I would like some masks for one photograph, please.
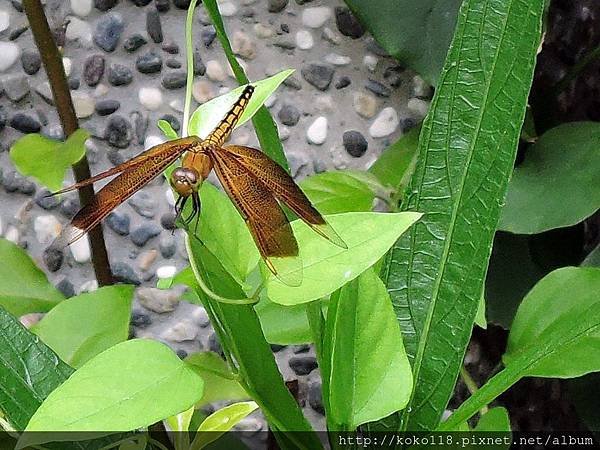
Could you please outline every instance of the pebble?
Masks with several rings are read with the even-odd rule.
[[[369,79],[365,84],[365,88],[373,93],[379,97],[386,98],[391,95],[391,90],[381,83],[374,80]]]
[[[56,208],[61,202],[60,196],[47,196],[51,193],[46,189],[41,189],[36,195],[34,199],[35,203],[43,209],[47,210],[51,210]]]
[[[139,89],[138,96],[140,103],[146,108],[153,111],[159,109],[163,102],[161,90],[153,87],[143,87]]]
[[[98,54],[90,56],[85,60],[83,70],[83,76],[84,80],[87,85],[92,87],[98,85],[104,73],[105,67],[105,60],[103,56]]]
[[[407,109],[415,114],[419,118],[423,118],[427,115],[429,108],[429,102],[418,98],[411,98],[407,104]]]
[[[325,27],[322,33],[322,37],[325,41],[329,42],[334,45],[339,45],[341,42],[341,37],[333,30],[327,27]]]
[[[29,83],[27,79],[23,74],[17,73],[18,74],[6,75],[2,80],[2,85],[5,92],[7,96],[10,100],[14,102],[18,102],[27,96],[30,91]]]
[[[273,44],[274,46],[287,50],[294,50],[296,47],[296,43],[287,38],[283,38],[276,40]]]
[[[94,113],[95,107],[95,101],[89,94],[85,93],[72,93],[73,104],[77,118],[85,118],[89,117]]]
[[[366,152],[368,145],[367,141],[363,135],[359,131],[353,130],[345,131],[343,135],[343,144],[346,151],[352,156],[357,158],[363,156]]]
[[[322,398],[322,389],[321,384],[317,382],[309,383],[308,390],[308,401],[311,408],[318,413],[325,416],[325,411]]]
[[[258,38],[265,39],[272,37],[274,34],[274,30],[273,32],[272,28],[268,27],[261,23],[256,23],[253,28],[254,32]]]
[[[302,50],[306,50],[311,49],[314,45],[314,40],[311,33],[306,30],[299,30],[296,34],[295,41],[298,48]]]
[[[74,260],[78,263],[84,263],[89,261],[91,257],[91,251],[87,235],[84,236],[68,245]]]
[[[173,0],[174,6],[180,9],[187,10],[190,4],[190,0]]]
[[[134,209],[136,213],[143,217],[148,218],[152,218],[155,216],[157,208],[157,202],[155,198],[144,191],[138,191],[128,202],[130,206]]]
[[[132,130],[129,121],[124,117],[120,115],[113,115],[109,118],[104,134],[104,139],[112,146],[118,148],[127,148],[132,140]]]
[[[369,133],[372,137],[377,138],[385,137],[390,135],[395,131],[399,124],[399,118],[397,113],[394,108],[390,107],[385,107],[379,114],[375,119],[369,128]]]
[[[327,137],[327,130],[328,122],[326,117],[320,116],[309,126],[306,133],[308,142],[316,145],[320,145],[324,143]]]
[[[137,7],[141,7],[145,6],[149,4],[151,0],[131,0]]]
[[[66,28],[65,35],[65,39],[69,42],[77,42],[82,46],[86,48],[92,48],[92,32],[90,24],[86,21],[84,21],[74,17],[71,17],[69,22]]]
[[[66,57],[63,57],[62,60],[63,67],[65,72],[65,74],[67,77],[71,74],[72,64],[71,59]]]
[[[421,99],[431,99],[433,94],[433,90],[431,86],[421,77],[419,75],[415,75],[412,80],[412,95]]]
[[[42,215],[36,217],[34,221],[34,229],[36,236],[37,241],[41,244],[46,245],[53,241],[60,233],[62,229],[62,225],[55,216],[51,215]]]
[[[143,252],[138,256],[137,261],[138,266],[143,272],[147,272],[156,260],[158,255],[157,249],[151,249]]]
[[[14,42],[10,42],[0,41],[0,54],[3,56],[0,59],[0,72],[4,72],[8,69],[16,62],[20,55],[20,49],[18,45]]]
[[[162,279],[174,277],[177,272],[177,270],[175,266],[171,265],[166,265],[168,266],[162,266],[158,267],[156,271],[156,275],[157,277]]]
[[[14,226],[9,226],[4,236],[5,239],[16,244],[19,244],[20,236],[19,229]]]
[[[66,198],[62,202],[60,206],[60,211],[63,216],[68,218],[72,218],[77,212],[80,208],[80,204],[76,195],[72,197]]]
[[[226,1],[219,4],[218,5],[219,10],[222,16],[226,17],[230,17],[235,15],[237,11],[237,6],[232,2]]]
[[[371,118],[375,116],[377,105],[377,101],[375,97],[370,94],[361,92],[354,92],[353,97],[353,105],[357,113],[361,116],[365,118]]]
[[[179,132],[181,128],[181,126],[180,122],[178,118],[171,114],[165,114],[159,118],[166,121],[170,124],[172,129],[177,132]]]
[[[209,60],[206,64],[206,74],[210,80],[214,81],[223,82],[227,77],[227,76],[222,66],[218,61],[214,60]]]
[[[133,35],[128,37],[124,42],[123,47],[127,52],[131,53],[135,51],[147,43],[147,41],[142,35],[138,34]]]
[[[118,261],[111,264],[112,274],[114,278],[118,281],[135,285],[137,286],[141,284],[140,280],[134,269],[128,264],[122,261]]]
[[[139,247],[143,247],[149,240],[159,235],[162,229],[156,224],[151,222],[149,223],[145,223],[134,230],[130,235],[132,241],[135,245]]]
[[[141,287],[136,291],[137,298],[140,304],[147,309],[156,313],[162,314],[174,311],[177,307],[179,303],[179,299],[180,295],[178,290],[174,289],[162,289],[147,287]]]
[[[216,337],[216,333],[213,332],[209,337],[207,342],[209,351],[211,351],[223,356],[223,351],[217,336]]]
[[[304,79],[310,84],[322,91],[327,90],[332,80],[334,73],[334,69],[330,66],[325,64],[317,63],[311,63],[301,69],[301,73]]]
[[[3,32],[9,28],[10,24],[10,15],[7,11],[3,10],[0,10],[0,33]]]
[[[92,9],[92,0],[71,0],[70,2],[71,10],[73,13],[81,17],[85,17],[85,16],[89,15]]]
[[[176,248],[176,243],[172,236],[165,236],[160,239],[159,245],[159,250],[163,258],[168,259],[172,258],[175,255],[177,247]],[[162,219],[161,222],[162,224]]]
[[[203,76],[205,75],[206,71],[206,66],[203,61],[199,52],[195,51],[193,55],[193,65],[194,75]]]
[[[401,74],[406,70],[401,66],[390,66],[385,69],[383,75],[384,78],[391,87],[395,88],[399,87],[402,83],[402,78]]]
[[[302,86],[300,82],[294,75],[288,77],[283,81],[283,85],[296,90],[301,90]]]
[[[125,236],[129,234],[130,230],[130,218],[128,214],[116,211],[112,211],[108,216],[106,220],[108,227],[121,236]]]
[[[176,89],[184,87],[186,84],[186,80],[187,76],[185,71],[175,71],[164,74],[161,82],[163,87],[167,89]]]
[[[23,133],[35,133],[39,132],[41,128],[41,124],[37,120],[31,116],[27,114],[21,113],[15,113],[11,118],[9,124],[11,127]]]
[[[25,49],[21,55],[21,62],[24,72],[29,75],[33,75],[37,73],[41,66],[41,59],[38,51],[33,49]]]
[[[187,320],[183,320],[176,323],[171,327],[166,330],[162,333],[161,337],[166,340],[176,342],[182,342],[191,341],[196,339],[198,332],[197,328],[191,321]]]
[[[370,72],[375,72],[377,67],[378,62],[378,58],[372,55],[368,54],[364,56],[363,61],[363,65],[365,65]]]
[[[133,311],[131,317],[131,324],[135,327],[140,328],[144,328],[152,324],[152,320],[150,316],[140,311]]]
[[[319,28],[324,25],[327,20],[331,17],[331,8],[322,6],[323,7],[309,7],[304,9],[302,15],[302,21],[303,25],[312,28]]]
[[[256,46],[254,41],[245,33],[240,31],[236,31],[233,35],[231,44],[233,52],[237,55],[245,59],[252,60],[256,55]]]
[[[155,43],[159,43],[163,42],[163,35],[161,21],[159,12],[155,9],[148,9],[146,17],[146,29],[148,34]]]
[[[313,370],[317,368],[317,359],[313,356],[294,356],[290,358],[288,363],[290,367],[296,375],[301,376],[310,374]]]
[[[124,22],[122,16],[117,13],[109,13],[102,16],[97,22],[94,34],[94,41],[97,46],[107,52],[112,52],[116,47],[119,39],[124,29]]]
[[[356,39],[364,36],[365,30],[361,24],[347,7],[339,6],[335,8],[335,18],[337,27],[340,32],[344,35]]]
[[[162,227],[167,230],[173,230],[176,228],[175,219],[175,214],[171,212],[167,212],[161,216],[160,221]]]
[[[117,4],[118,0],[94,0],[94,4],[95,8],[103,12],[108,10],[112,8]]]
[[[170,68],[178,69],[182,67],[182,65],[180,61],[178,59],[174,58],[170,58],[165,61],[166,66]]]
[[[169,11],[170,7],[170,0],[155,0],[155,5],[156,9],[160,12],[165,12]]]
[[[50,105],[54,105],[54,101],[52,92],[50,86],[49,82],[46,81],[35,87],[35,92],[39,94],[44,101]]]
[[[120,102],[116,100],[108,99],[96,102],[95,109],[98,115],[102,116],[106,116],[111,114],[116,111],[120,108]]]
[[[300,118],[300,112],[293,104],[285,103],[281,108],[278,113],[278,117],[281,123],[288,126],[295,126],[298,122]]]
[[[89,280],[83,283],[82,283],[79,289],[79,293],[92,292],[97,290],[99,286],[98,287],[98,282],[95,280]]]
[[[75,294],[75,289],[72,283],[65,277],[60,280],[56,286],[57,289],[67,298],[73,297]]]
[[[269,0],[268,3],[268,11],[271,13],[278,13],[285,9],[289,2],[289,0]]]
[[[203,307],[196,307],[191,313],[191,317],[200,327],[205,328],[210,324],[210,320],[208,315],[206,311]]]
[[[216,33],[215,29],[211,26],[210,26],[203,28],[201,32],[201,39],[203,43],[206,48],[209,48],[215,39],[216,37]]]
[[[349,77],[345,76],[341,76],[337,81],[335,84],[335,88],[339,90],[340,89],[342,89],[350,85],[351,83],[351,81]]]
[[[108,80],[111,85],[116,86],[123,86],[127,85],[131,83],[133,79],[133,74],[131,70],[127,67],[123,65],[119,64],[111,64],[108,71]]]
[[[148,74],[159,72],[162,68],[162,60],[161,56],[152,51],[145,54],[139,56],[136,60],[136,66],[137,70],[141,73]]]
[[[343,66],[347,65],[351,63],[351,58],[347,56],[340,55],[336,53],[330,53],[325,56],[325,61],[330,64],[337,66]]]

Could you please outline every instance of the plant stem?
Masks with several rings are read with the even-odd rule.
[[[190,111],[192,92],[192,87],[194,75],[194,71],[193,66],[194,62],[193,45],[193,15],[196,6],[197,0],[192,0],[188,8],[186,19],[185,31],[186,51],[187,76],[186,81],[186,89],[184,105],[182,129],[182,137],[186,137],[188,132],[188,126]]]
[[[35,42],[40,54],[52,92],[56,107],[65,136],[69,136],[79,128],[65,74],[61,57],[54,41],[40,0],[23,0],[23,4]],[[113,284],[113,279],[101,226],[99,225],[89,231],[93,267],[99,285],[103,286]],[[90,177],[91,175],[87,159],[85,154],[82,159],[72,166],[76,181],[80,182]],[[94,192],[92,184],[78,189],[81,206],[87,205],[94,197]]]
[[[478,390],[477,385],[464,366],[461,366],[460,370],[460,374],[461,378],[465,384],[471,395],[474,395]],[[486,404],[479,410],[482,415],[488,412],[488,408]]]

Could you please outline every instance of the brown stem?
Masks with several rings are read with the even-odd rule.
[[[57,110],[65,136],[68,137],[78,129],[78,122],[74,109],[62,63],[62,59],[53,38],[40,0],[23,0],[23,5],[48,78]],[[101,226],[99,225],[90,230],[89,234],[91,247],[92,262],[99,286],[113,284],[113,280]],[[83,181],[91,176],[86,155],[72,167],[77,182]],[[94,196],[93,186],[89,185],[78,190],[81,206],[90,202]]]

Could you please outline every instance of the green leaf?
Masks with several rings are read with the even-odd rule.
[[[330,408],[327,412],[328,420],[337,425],[341,425],[341,430],[353,430],[363,423],[380,419],[404,408],[408,402],[412,388],[412,377],[411,368],[402,343],[402,336],[386,288],[373,270],[367,270],[362,275],[345,285],[341,290],[340,295],[332,298],[327,317],[324,358],[330,358],[330,370],[328,383]]]
[[[412,129],[397,141],[385,149],[368,171],[377,177],[382,184],[391,186],[395,189],[400,190],[407,185],[408,181],[414,170],[418,154],[417,152],[421,127],[419,126]]]
[[[266,417],[272,429],[303,431],[289,436],[287,444],[302,448],[322,448],[321,444],[285,385],[275,362],[271,348],[264,338],[258,318],[252,306],[220,303],[211,299],[195,284],[195,289],[210,317],[224,350],[228,349],[237,365],[241,382],[245,389],[259,405]],[[219,295],[229,298],[244,298],[244,292],[227,273],[216,258],[198,240],[186,238],[186,243],[190,257],[190,262],[196,277],[201,276],[208,287]],[[277,433],[275,438],[282,440],[287,437]]]
[[[19,321],[2,308],[0,308],[0,371],[1,375],[0,392],[0,409],[15,429],[23,430],[44,399],[68,378],[73,373],[73,369],[59,359],[57,355],[36,336],[24,328]]]
[[[575,122],[563,124],[544,133],[535,144],[528,148],[523,162],[515,168],[508,189],[498,228],[512,233],[531,234],[576,224],[596,212],[600,207],[600,153],[597,146],[600,141],[600,124],[593,122]]]
[[[461,1],[457,0],[440,1],[432,0],[421,0],[417,2],[409,0],[380,0],[374,5],[371,0],[345,0],[345,2],[378,42],[388,53],[407,65],[423,76],[428,81],[435,84],[438,79],[452,36],[455,27],[457,14]]]
[[[574,323],[584,310],[595,305],[600,310],[600,269],[567,267],[555,270],[541,280],[524,299],[518,310],[510,330],[506,353],[503,358],[505,365],[509,365],[524,348],[538,345],[543,342],[545,333],[551,333],[558,324]],[[590,372],[600,371],[600,332],[582,337],[570,346],[563,346],[562,350],[555,352],[552,356],[528,370],[527,374],[533,376],[563,378],[577,377]]]
[[[268,156],[289,172],[289,168],[287,162],[275,123],[267,108],[261,106],[252,119],[261,148]],[[222,46],[228,61],[239,84],[248,84],[249,80],[245,74],[243,69],[235,57],[225,30],[222,18],[215,0],[204,0],[203,4],[215,28],[219,40]]]
[[[235,376],[229,369],[225,361],[218,355],[212,352],[199,352],[188,356],[185,361],[204,381],[204,394],[196,406],[200,407],[204,405],[218,401],[230,400],[244,400],[249,398],[247,393],[235,378]]]
[[[482,296],[480,299],[477,310],[475,318],[475,324],[479,326],[480,328],[487,329],[486,308],[485,298]]]
[[[87,362],[66,381],[49,395],[36,412],[27,426],[26,431],[96,431],[107,435],[112,431],[126,431],[144,427],[188,409],[202,397],[203,382],[201,378],[175,355],[166,345],[150,340],[133,339],[116,345]],[[48,439],[57,437],[41,433],[24,433],[19,442],[19,448],[44,442]],[[73,436],[69,434],[63,437],[72,441]]]
[[[38,134],[27,134],[15,142],[10,151],[10,156],[17,169],[22,175],[34,177],[42,184],[52,191],[61,189],[66,170],[82,158],[85,153],[84,143],[90,135],[85,129],[79,129],[72,133],[64,143],[50,139]]]
[[[220,409],[210,415],[203,421],[198,429],[198,432],[191,446],[191,450],[198,450],[203,448],[220,437],[247,416],[259,407],[254,401],[235,403]]]
[[[424,218],[396,243],[381,273],[393,300],[408,354],[412,358],[415,390],[408,406],[402,414],[402,430],[420,431],[435,429],[451,395],[471,333],[502,201],[513,165],[541,33],[543,0],[465,0],[462,4],[454,38],[427,117],[424,122],[419,144],[419,157],[402,209],[426,212]]]
[[[476,432],[509,432],[511,431],[508,411],[503,407],[495,407],[488,410],[489,411],[480,418],[474,430]],[[509,443],[504,448],[510,448]]]
[[[190,135],[196,135],[202,138],[206,138],[211,131],[215,128],[238,99],[248,83],[246,83],[199,106],[193,113],[190,119],[188,131]],[[252,83],[255,88],[255,90],[243,113],[235,127],[238,128],[252,118],[262,106],[269,96],[274,93],[282,82],[295,71],[292,69],[287,69],[276,74],[268,78]]]
[[[64,299],[63,295],[52,285],[48,281],[45,274],[35,265],[27,253],[17,245],[5,239],[0,239],[0,279],[0,305],[12,314],[18,316],[32,312],[44,312],[48,311]]]
[[[255,305],[255,309],[259,317],[262,329],[266,339],[269,343],[282,345],[303,344],[312,342],[312,336],[306,313],[306,309],[305,305],[285,306],[275,303],[266,298]]]
[[[117,285],[104,287],[92,292],[82,294],[65,300],[54,308],[38,323],[32,329],[60,358],[74,367],[78,368],[93,357],[116,344],[127,339],[129,331],[129,324],[133,291],[133,286],[127,285]]]
[[[194,406],[187,410],[173,416],[171,416],[164,420],[164,422],[168,428],[167,427],[167,431],[181,432],[185,432],[189,431],[189,427],[195,410]],[[173,440],[177,440],[182,437],[182,433],[176,433]],[[206,384],[203,385],[206,387]],[[188,442],[189,445],[189,439]]]
[[[398,238],[405,231],[420,218],[421,214],[412,212],[398,213],[353,212],[327,216],[327,220],[347,244],[347,249],[340,248],[321,237],[298,219],[291,224],[299,244],[303,267],[303,283],[299,286],[294,287],[286,285],[271,275],[267,282],[267,293],[270,300],[283,305],[293,305],[307,302],[325,297],[359,275],[378,261],[389,249]]]
[[[311,202],[321,214],[332,214],[355,211],[371,211],[375,197],[381,187],[377,179],[367,172],[353,171],[334,171],[321,173],[307,178],[301,182],[300,186]]]
[[[158,128],[161,130],[165,137],[171,140],[176,139],[179,137],[176,131],[172,128],[171,124],[167,121],[162,119],[160,119],[157,123]]]

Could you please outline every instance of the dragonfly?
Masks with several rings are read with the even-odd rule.
[[[78,211],[69,224],[61,232],[52,245],[63,247],[77,240],[98,224],[113,210],[182,157],[181,164],[172,171],[169,182],[178,196],[175,206],[176,217],[181,217],[185,225],[189,225],[195,216],[197,225],[201,206],[199,190],[203,182],[213,170],[225,191],[244,220],[266,266],[282,283],[294,286],[300,284],[302,275],[298,244],[289,221],[281,205],[285,205],[319,235],[339,247],[346,249],[346,244],[339,235],[327,222],[285,170],[261,151],[255,148],[237,145],[225,145],[250,100],[255,88],[251,85],[247,85],[229,111],[212,132],[204,139],[194,136],[180,138],[152,147],[133,158],[104,172],[67,187],[50,195],[63,194],[112,176],[116,176],[98,191],[92,200]],[[183,216],[183,210],[189,200],[192,209],[187,218]]]

